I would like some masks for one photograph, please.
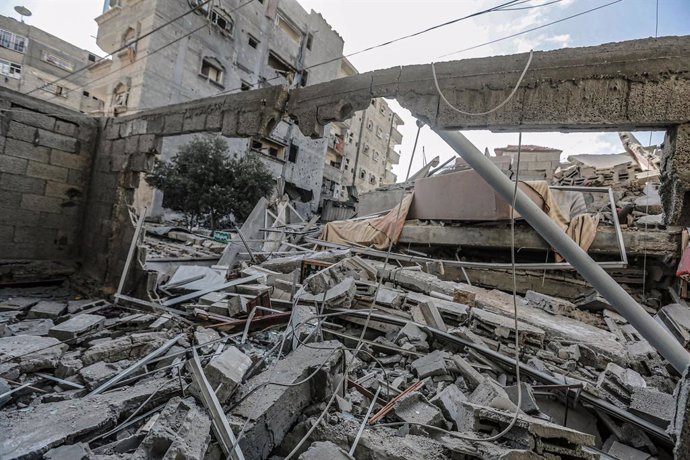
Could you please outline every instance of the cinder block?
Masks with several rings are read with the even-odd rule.
[[[58,166],[50,165],[33,161],[29,161],[28,167],[26,173],[28,176],[33,177],[63,182],[66,181],[68,169]]]
[[[35,243],[54,244],[56,235],[56,229],[47,229],[40,226],[38,227],[16,227],[14,234],[13,241],[19,243]]]
[[[29,194],[24,194],[21,198],[21,208],[32,211],[53,213],[57,214],[61,213],[62,207],[61,208],[62,200],[58,198]]]
[[[14,121],[10,121],[9,128],[7,133],[7,137],[22,140],[33,144],[36,143],[39,129],[25,124]]]
[[[74,152],[78,151],[79,142],[74,138],[51,132],[43,130],[39,130],[37,143],[40,145],[69,152]]]
[[[12,120],[31,126],[48,130],[53,130],[57,121],[53,117],[40,113],[23,110],[21,111],[12,112]]]
[[[44,196],[54,197],[74,199],[82,196],[82,190],[70,184],[61,182],[47,181],[45,188]]]
[[[76,137],[78,130],[78,125],[70,122],[62,121],[64,120],[55,120],[55,124],[54,131],[61,134],[72,137]],[[49,128],[44,128],[47,129]]]
[[[11,156],[40,162],[47,163],[49,158],[49,151],[46,147],[36,146],[28,142],[14,139],[7,139],[5,150],[5,154]]]
[[[15,174],[25,174],[27,170],[28,160],[5,155],[0,155],[0,172],[3,172]]]
[[[41,179],[33,178],[25,176],[6,173],[0,173],[0,189],[22,193],[43,194],[45,187],[45,181]]]
[[[55,149],[52,149],[50,153],[50,165],[61,166],[67,168],[78,169],[82,169],[86,167],[87,158],[83,156],[73,153],[71,153]]]

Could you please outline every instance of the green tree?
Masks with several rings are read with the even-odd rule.
[[[187,216],[189,224],[193,225],[205,217],[209,219],[211,228],[215,230],[220,220],[232,213],[237,220],[242,221],[247,217],[259,199],[270,192],[275,182],[269,171],[255,154],[250,153],[240,158],[235,155],[229,155],[227,142],[221,136],[209,137],[196,136],[189,142],[181,146],[169,163],[157,159],[152,173],[146,176],[147,182],[164,193],[163,206],[182,212]]]

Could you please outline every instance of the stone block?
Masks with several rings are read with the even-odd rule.
[[[8,138],[6,144],[4,153],[11,156],[40,162],[47,163],[49,159],[49,149],[45,147],[36,146],[29,142]]]
[[[446,352],[436,350],[428,354],[417,359],[411,363],[411,366],[417,374],[418,378],[422,379],[431,376],[446,375],[448,371],[445,364],[445,360],[448,356]]]
[[[417,325],[409,321],[398,333],[396,338],[396,342],[400,343],[406,341],[412,343],[417,343],[426,341],[427,334],[420,329]]]
[[[40,301],[28,311],[27,318],[46,318],[55,320],[61,317],[67,311],[67,306],[64,302],[50,301]]]
[[[427,325],[446,333],[447,329],[446,326],[437,307],[433,303],[429,302],[424,302],[419,304],[419,307]]]
[[[29,177],[32,177],[63,182],[66,181],[68,169],[63,167],[51,165],[34,161],[29,161],[26,173]]]
[[[471,403],[482,406],[485,406],[497,409],[512,411],[516,410],[516,405],[512,403],[507,393],[498,383],[487,377],[485,377],[483,381],[475,389],[468,398]]]
[[[12,120],[22,124],[44,129],[45,130],[53,130],[57,121],[53,117],[43,114],[26,110],[12,112]]]
[[[76,137],[78,133],[78,125],[74,123],[68,122],[56,118],[55,123],[54,131],[61,134],[71,137]],[[49,129],[48,127],[43,129]]]
[[[194,333],[194,336],[196,344],[201,346],[200,350],[204,353],[210,352],[216,348],[221,337],[219,333],[213,329],[201,327],[197,327]],[[209,343],[205,346],[203,345]]]
[[[225,403],[232,394],[237,386],[242,383],[242,380],[246,372],[252,364],[252,360],[234,346],[231,346],[222,353],[211,360],[204,369],[206,375],[210,384],[216,391],[216,395],[221,403]]]
[[[74,169],[83,169],[87,167],[88,158],[79,154],[67,152],[55,149],[50,150],[50,157],[49,161],[51,165]]]
[[[167,340],[165,334],[154,332],[148,333],[137,333],[122,337],[102,343],[96,344],[87,349],[82,356],[82,360],[85,365],[89,365],[99,361],[114,362],[119,361],[124,359],[133,360],[140,358],[157,348],[161,347]]]
[[[57,214],[61,213],[62,209],[61,207],[62,201],[60,198],[30,194],[26,194],[21,197],[20,207],[23,209],[36,212],[44,212]]]
[[[79,149],[79,141],[71,137],[39,129],[36,143],[39,145],[68,152],[77,152]]]
[[[0,189],[22,193],[26,193],[38,195],[43,195],[45,188],[45,180],[20,175],[5,173],[0,173]]]
[[[45,190],[44,194],[48,197],[75,199],[82,196],[82,191],[76,186],[61,182],[55,182],[50,180],[46,182]]]
[[[27,170],[28,160],[11,156],[6,155],[2,154],[4,155],[0,155],[0,172],[15,174],[25,174]]]
[[[422,424],[446,428],[446,422],[439,408],[433,405],[419,392],[413,392],[397,401],[393,409],[394,414],[405,422],[413,424]]]
[[[10,121],[9,128],[6,137],[25,141],[38,146],[38,141],[39,129],[25,124],[14,121]]]
[[[105,321],[105,317],[99,315],[89,314],[82,314],[73,317],[66,321],[55,326],[50,329],[49,335],[62,340],[67,340],[72,339],[91,331],[98,329]]]

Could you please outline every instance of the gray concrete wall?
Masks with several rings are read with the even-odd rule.
[[[94,119],[55,105],[0,88],[0,259],[7,260],[41,261],[79,259],[80,253],[82,222],[85,211],[85,197],[91,170],[93,148],[97,135],[97,124]]]

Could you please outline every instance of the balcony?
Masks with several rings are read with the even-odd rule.
[[[330,164],[324,164],[323,176],[324,178],[336,183],[340,184],[342,181],[343,172],[339,168],[335,167]]]

